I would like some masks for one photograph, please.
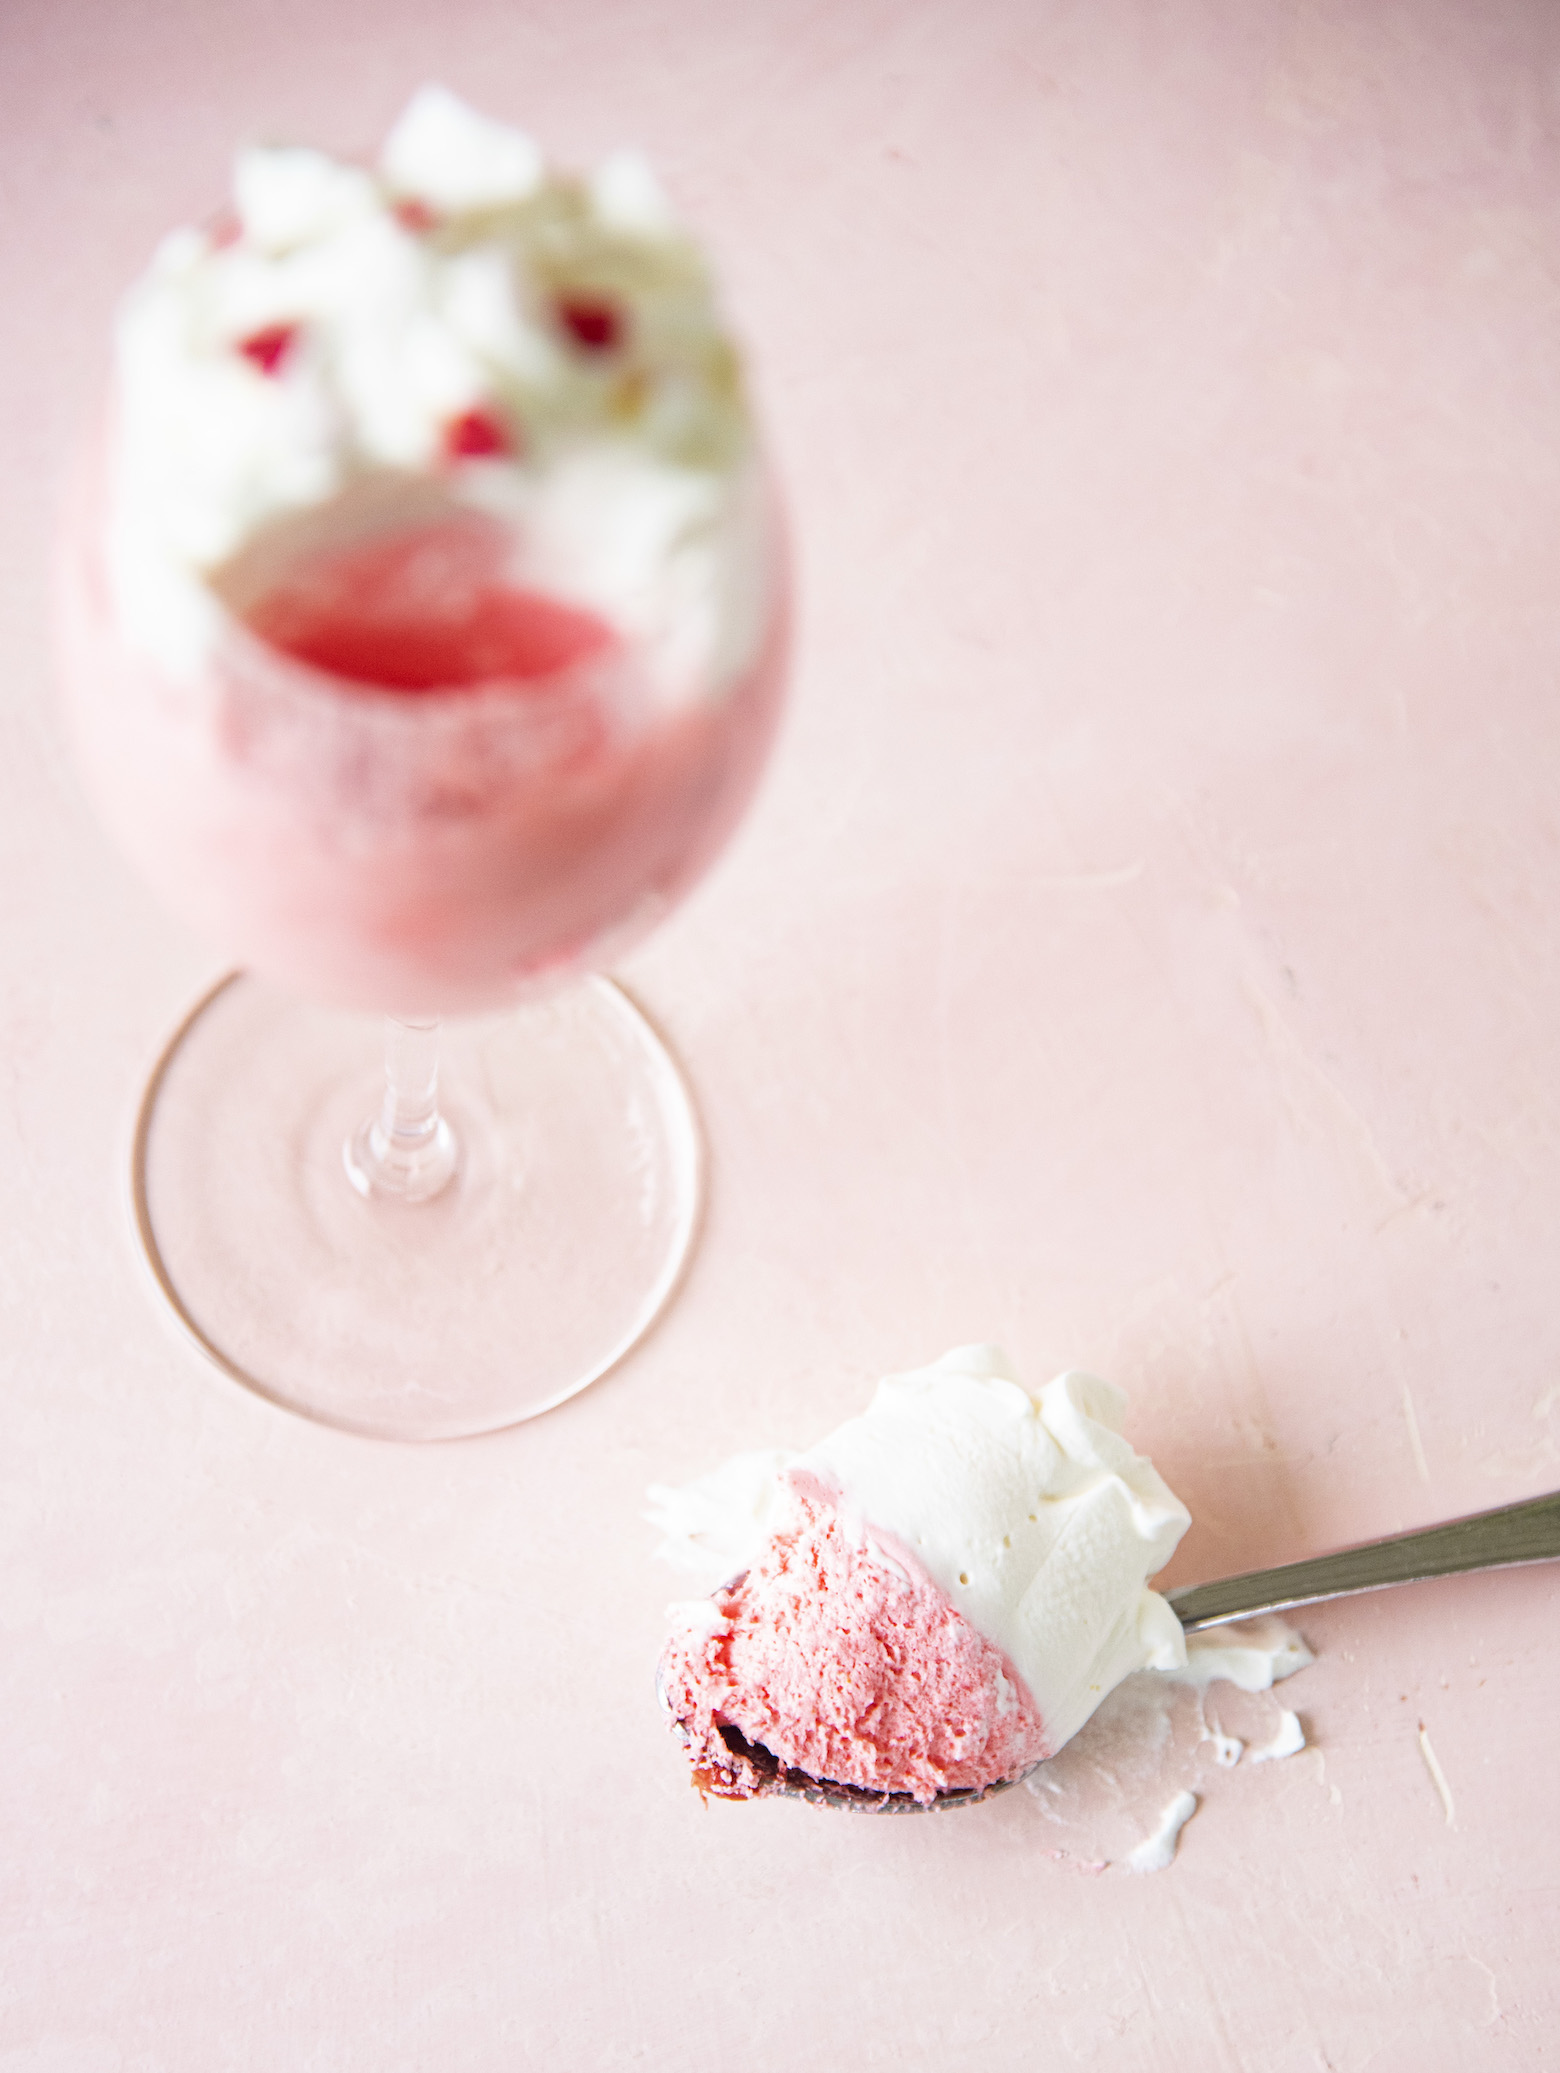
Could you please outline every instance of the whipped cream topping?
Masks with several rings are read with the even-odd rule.
[[[721,556],[731,493],[751,453],[737,354],[721,319],[707,266],[641,157],[619,152],[585,178],[550,171],[533,140],[429,85],[416,94],[370,169],[302,148],[248,149],[237,156],[231,212],[211,227],[172,232],[123,304],[118,324],[108,462],[108,573],[120,625],[130,642],[173,671],[198,671],[223,623],[223,573],[250,544],[302,513],[320,513],[368,485],[415,483],[513,522],[525,560],[517,575],[606,613],[628,633],[674,643],[668,669],[734,666],[746,659],[756,606],[736,598]]]
[[[1187,1651],[1179,1620],[1146,1580],[1166,1564],[1191,1520],[1157,1473],[1121,1436],[1126,1401],[1119,1391],[1086,1374],[1065,1373],[1032,1397],[996,1347],[957,1348],[930,1367],[881,1380],[869,1408],[803,1455],[747,1455],[680,1491],[652,1488],[650,1518],[667,1536],[660,1553],[701,1578],[721,1563],[727,1575],[749,1564],[768,1532],[781,1476],[791,1469],[810,1471],[838,1491],[839,1506],[892,1562],[896,1543],[916,1560],[969,1623],[1003,1653],[1028,1686],[1054,1750],[1073,1735],[1109,1691],[1134,1670],[1184,1668]]]

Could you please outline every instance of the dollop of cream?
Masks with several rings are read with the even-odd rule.
[[[995,1346],[957,1348],[929,1367],[881,1380],[867,1412],[847,1422],[804,1457],[804,1463],[839,1482],[843,1505],[906,1544],[962,1615],[1007,1656],[1027,1683],[1054,1749],[1063,1745],[1122,1678],[1141,1668],[1171,1669],[1185,1664],[1185,1642],[1178,1619],[1146,1581],[1167,1563],[1191,1518],[1154,1469],[1122,1436],[1126,1399],[1120,1391],[1090,1375],[1066,1372],[1032,1396]]]
[[[997,1347],[959,1347],[929,1367],[881,1380],[868,1408],[802,1455],[746,1455],[681,1490],[653,1490],[649,1517],[666,1534],[662,1552],[678,1566],[715,1584],[750,1564],[768,1530],[776,1478],[791,1466],[810,1470],[838,1490],[841,1511],[856,1518],[892,1555],[895,1542],[908,1552],[972,1626],[1000,1650],[1025,1681],[1054,1750],[1070,1739],[1110,1691],[1135,1670],[1184,1670],[1187,1649],[1179,1621],[1146,1580],[1164,1566],[1191,1520],[1188,1511],[1123,1436],[1123,1393],[1094,1377],[1068,1372],[1031,1395]]]
[[[172,232],[124,301],[117,321],[106,471],[108,576],[120,626],[130,643],[177,675],[198,673],[222,627],[221,572],[259,536],[360,491],[365,480],[426,485],[510,521],[528,559],[519,575],[609,615],[631,636],[680,642],[666,667],[687,670],[743,660],[752,628],[713,623],[730,572],[717,565],[730,531],[729,495],[752,455],[739,363],[704,259],[639,155],[619,151],[586,178],[550,169],[534,140],[431,85],[414,96],[372,167],[343,164],[307,147],[247,148],[235,162],[232,209],[212,227]]]

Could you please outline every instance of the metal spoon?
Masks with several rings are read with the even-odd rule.
[[[1335,1598],[1453,1574],[1504,1568],[1560,1559],[1560,1491],[1266,1570],[1172,1590],[1165,1596],[1187,1632]],[[975,1804],[1022,1782],[1030,1770],[982,1788],[939,1793],[928,1805],[902,1793],[875,1793],[867,1789],[820,1781],[783,1766],[768,1752],[726,1727],[722,1735],[772,1781],[766,1793],[800,1798],[817,1804],[886,1813],[934,1811]]]

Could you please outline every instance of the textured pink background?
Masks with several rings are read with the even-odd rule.
[[[1540,0],[874,5],[358,0],[5,0],[0,28],[0,1761],[0,2073],[909,2067],[1421,2073],[1555,2064],[1557,1574],[1432,1586],[1304,1618],[1323,1659],[1291,1687],[1316,1751],[1227,1781],[1162,1877],[1082,1879],[1047,1862],[1024,1794],[949,1821],[870,1823],[784,1806],[703,1809],[688,1789],[649,1694],[668,1577],[650,1567],[639,1492],[749,1444],[806,1443],[859,1403],[870,1376],[973,1336],[1003,1339],[1034,1381],[1068,1361],[1100,1368],[1133,1393],[1133,1427],[1197,1514],[1177,1577],[1279,1558],[1560,1484],[1560,815],[1560,260],[1560,14]],[[691,1281],[661,1332],[610,1381],[528,1430],[424,1453],[347,1440],[288,1420],[220,1383],[156,1311],[131,1250],[121,1180],[132,1104],[160,1040],[216,965],[130,885],[79,801],[49,699],[43,590],[52,501],[116,291],[166,224],[209,208],[239,135],[367,144],[428,74],[531,126],[568,158],[638,140],[722,255],[791,491],[805,592],[796,699],[770,784],[731,857],[627,974],[686,1059],[714,1150],[713,1209]],[[1453,1793],[1449,1826],[1416,1740],[1424,1721]]]

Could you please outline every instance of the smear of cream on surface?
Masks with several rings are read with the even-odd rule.
[[[1314,1658],[1301,1637],[1276,1616],[1188,1635],[1186,1669],[1172,1672],[1143,1671],[1123,1681],[1069,1745],[1030,1775],[1025,1787],[1047,1827],[1046,1848],[1055,1859],[1081,1871],[1161,1871],[1173,1863],[1185,1825],[1212,1794],[1226,1789],[1223,1778],[1238,1768],[1292,1756],[1307,1748],[1299,1714],[1279,1703],[1271,1686],[1305,1668]]]
[[[1136,1873],[1156,1871],[1166,1868],[1174,1858],[1182,1829],[1197,1809],[1198,1797],[1189,1790],[1183,1790],[1165,1808],[1156,1827],[1124,1860],[1122,1869]]]

